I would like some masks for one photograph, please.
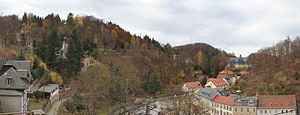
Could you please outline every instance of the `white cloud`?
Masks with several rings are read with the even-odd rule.
[[[298,28],[300,25],[300,15],[298,15],[300,1],[296,0],[215,0],[28,0],[24,1],[18,0],[0,0],[0,12],[5,15],[12,14],[17,14],[21,17],[24,12],[31,12],[41,16],[45,16],[50,13],[60,14],[62,18],[66,18],[68,13],[93,15],[99,18],[119,24],[125,29],[137,35],[141,34],[143,35],[147,34],[164,43],[170,42],[173,46],[181,45],[192,42],[204,42],[225,50],[237,54],[247,55],[263,47],[271,45],[283,39],[289,35],[293,37],[297,36],[300,31]]]

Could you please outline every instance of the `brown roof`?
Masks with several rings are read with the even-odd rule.
[[[234,97],[230,97],[217,95],[213,100],[212,98],[212,102],[223,104],[230,106],[233,106],[234,104],[235,97],[234,99]]]
[[[223,86],[228,85],[226,81],[223,79],[215,78],[211,78],[207,80],[207,84],[208,82],[212,82],[216,87],[220,87]]]
[[[297,108],[296,103],[296,99],[295,95],[259,95],[258,98],[258,103],[259,101],[258,108],[265,108],[274,109],[278,108],[291,109],[295,109]]]
[[[186,87],[189,88],[197,88],[201,86],[201,83],[198,81],[194,82],[189,82],[185,83]]]

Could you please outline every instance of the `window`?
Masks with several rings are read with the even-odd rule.
[[[267,110],[265,110],[265,114],[267,114]]]
[[[261,109],[260,111],[261,115],[263,112]]]
[[[243,112],[243,108],[241,108],[241,112]]]
[[[249,112],[249,108],[247,108],[247,112]]]
[[[255,112],[255,108],[253,108],[253,112]]]
[[[237,111],[237,108],[235,108],[235,111]]]
[[[10,86],[11,84],[11,78],[7,78],[6,81],[7,85]]]

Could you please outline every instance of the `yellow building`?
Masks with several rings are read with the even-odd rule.
[[[239,97],[235,99],[235,103],[234,108],[233,115],[256,115],[257,111],[257,97],[253,96],[254,97]]]
[[[244,70],[248,70],[249,68],[249,66],[248,61],[246,57],[243,57],[239,56],[241,57],[230,58],[229,65],[228,63],[227,67],[230,68],[230,70],[234,70],[236,71],[237,70],[241,70],[239,71]]]

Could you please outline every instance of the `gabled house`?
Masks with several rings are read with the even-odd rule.
[[[212,110],[211,115],[233,115],[234,109],[234,102],[235,98],[234,97],[230,97],[217,95],[213,100],[212,98]],[[242,115],[244,115],[243,113]]]
[[[297,113],[296,96],[294,95],[258,95],[258,100],[257,115],[296,115]]]
[[[235,77],[235,76],[234,72],[231,71],[226,68],[224,68],[226,69],[220,72],[219,73],[217,77],[218,78],[231,77]]]
[[[208,79],[206,84],[205,87],[212,88],[219,88],[224,89],[229,87],[229,84],[226,80],[217,78],[211,78],[209,79]]]
[[[187,82],[183,85],[182,90],[186,92],[192,92],[201,87],[202,86],[200,82],[198,81],[194,81],[196,82]]]
[[[30,84],[32,79],[31,76],[30,71],[31,66],[29,61],[15,61],[11,60],[6,62],[2,66],[0,72],[0,99],[2,110],[5,112],[23,112],[27,111],[27,107],[28,101],[27,94],[30,90]]]
[[[207,105],[211,105],[211,101],[215,96],[219,95],[223,96],[227,96],[228,94],[224,91],[221,89],[217,88],[211,89],[213,88],[208,88],[204,87],[206,88],[201,88],[195,91],[196,98],[197,96],[203,103]]]
[[[218,74],[217,78],[221,79],[225,79],[227,82],[228,83],[230,84],[235,82],[241,77],[236,75],[235,74],[235,73],[231,71],[226,68],[224,68],[226,69],[222,71]]]

